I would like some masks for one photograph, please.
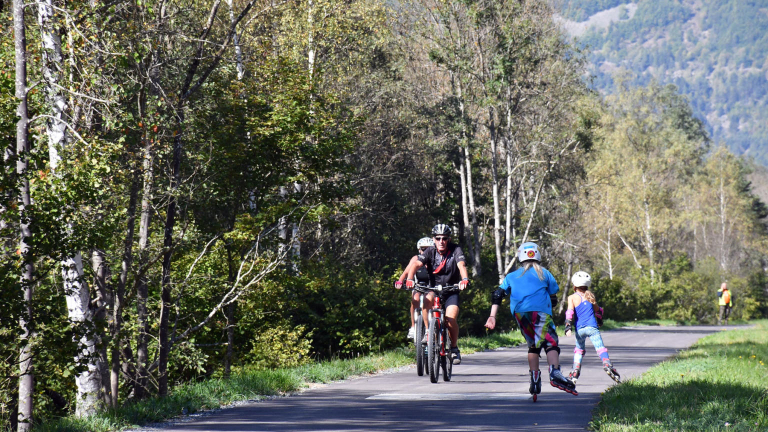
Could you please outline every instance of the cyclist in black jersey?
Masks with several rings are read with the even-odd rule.
[[[460,290],[464,290],[469,283],[465,257],[460,247],[450,242],[452,232],[451,228],[444,224],[438,224],[433,228],[432,233],[435,246],[427,249],[418,255],[417,260],[410,268],[406,285],[411,288],[414,284],[414,277],[419,270],[425,267],[429,273],[430,281],[433,286],[440,285],[444,286],[458,284]],[[454,358],[454,365],[461,364],[461,357],[457,344],[459,331],[457,320],[459,312],[459,293],[454,293],[444,297],[445,316],[452,344],[451,351]],[[422,315],[427,326],[428,310],[425,308]],[[428,300],[432,301],[434,293],[428,294]]]
[[[410,317],[411,325],[407,337],[410,339],[415,338],[414,313],[415,309],[418,308],[421,293],[414,290],[410,304]],[[411,259],[408,265],[399,278],[395,283],[395,288],[400,289],[404,283],[411,267],[418,260],[418,255],[414,255]],[[430,281],[429,274],[425,267],[416,271],[415,278],[420,284],[429,285]],[[418,253],[422,253],[429,247],[434,245],[434,241],[429,237],[423,237],[417,243],[417,249]]]

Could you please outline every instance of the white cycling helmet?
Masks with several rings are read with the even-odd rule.
[[[587,272],[582,271],[578,271],[572,276],[571,280],[574,287],[590,287],[592,282],[591,277]]]
[[[430,237],[425,237],[418,240],[417,245],[417,249],[419,250],[423,247],[429,247],[434,246],[434,240]]]
[[[526,242],[521,245],[517,251],[518,261],[522,263],[522,262],[532,260],[540,262],[541,260],[541,256],[537,244],[532,242]]]

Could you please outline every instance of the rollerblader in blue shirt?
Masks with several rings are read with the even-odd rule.
[[[558,338],[552,316],[550,296],[556,294],[559,288],[553,275],[540,264],[541,258],[537,244],[530,242],[522,243],[518,251],[518,260],[521,264],[521,268],[507,275],[500,287],[493,294],[491,312],[485,326],[492,330],[496,324],[495,316],[504,296],[510,295],[510,308],[528,345],[528,359],[531,381],[529,390],[535,402],[541,390],[541,373],[539,369],[540,350],[545,349],[549,369],[550,385],[574,395],[578,395],[573,381],[563,375],[560,369]]]

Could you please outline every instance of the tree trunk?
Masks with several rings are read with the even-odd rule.
[[[607,233],[608,238],[606,244],[607,251],[606,255],[609,271],[609,279],[613,281],[613,276],[612,253],[612,247],[611,243],[612,237],[612,228],[613,228],[612,224],[608,224]]]
[[[492,187],[494,211],[494,237],[497,265],[497,271],[499,278],[499,284],[504,280],[504,268],[502,252],[502,237],[501,218],[499,198],[499,183],[497,163],[497,140],[493,107],[489,109],[490,128],[489,126],[491,148],[492,170],[492,177],[493,187]]]
[[[119,386],[119,378],[121,370],[122,335],[123,313],[123,305],[125,294],[125,290],[128,278],[128,273],[132,265],[133,258],[132,251],[133,241],[135,226],[135,217],[138,191],[140,179],[137,171],[132,182],[130,191],[129,202],[127,210],[127,231],[124,243],[120,274],[117,287],[114,294],[112,314],[112,330],[111,332],[113,340],[111,351],[111,372],[110,376],[111,392],[111,405],[114,409],[118,406]]]
[[[33,407],[33,398],[35,387],[32,342],[34,337],[33,320],[33,283],[34,273],[33,260],[28,243],[31,238],[31,222],[25,217],[26,210],[31,205],[30,188],[27,176],[29,153],[29,121],[27,92],[26,31],[23,0],[13,0],[13,12],[15,59],[15,96],[18,101],[16,113],[18,120],[16,126],[16,172],[19,178],[20,231],[18,251],[22,259],[20,283],[23,290],[24,308],[20,316],[19,326],[22,332],[20,339],[18,407],[17,419],[19,432],[31,431]]]
[[[510,261],[510,253],[512,249],[512,243],[514,236],[512,229],[513,222],[512,218],[516,213],[512,206],[512,170],[511,153],[509,150],[509,146],[507,143],[506,154],[506,166],[507,170],[506,183],[506,217],[504,251],[504,268],[506,269]]]
[[[569,292],[570,282],[572,276],[573,262],[573,248],[570,248],[569,251],[568,264],[567,266],[566,279],[562,286],[562,295],[559,303],[558,310],[558,315],[562,315],[565,307],[566,300]]]
[[[96,305],[97,307],[97,312],[93,317],[94,322],[104,322],[107,318],[107,307],[114,307],[114,298],[108,291],[109,269],[106,262],[106,256],[104,251],[99,249],[94,249],[91,256],[92,262],[92,268],[94,272],[94,287],[97,293]],[[112,406],[112,396],[111,377],[109,373],[109,358],[106,345],[99,342],[98,347],[99,358],[98,363],[101,380],[101,388],[100,392],[104,406]],[[113,317],[109,317],[110,327],[114,326]]]
[[[81,254],[77,253],[71,258],[62,263],[62,275],[69,319],[73,324],[87,325],[93,322],[93,316],[90,306],[90,292],[87,285],[83,279],[83,270]],[[77,394],[76,416],[83,417],[95,414],[100,404],[102,387],[101,376],[102,366],[100,361],[88,361],[86,365],[87,369],[76,376]],[[87,359],[98,359],[97,352],[100,341],[92,328],[80,337],[79,352],[75,359],[79,363]]]
[[[224,362],[224,377],[229,378],[231,373],[231,369],[234,340],[234,324],[235,302],[228,304],[226,310],[227,326],[226,330],[227,338],[227,344]],[[232,287],[236,281],[236,272],[234,265],[231,248],[228,244],[227,246],[228,280]]]
[[[90,308],[90,290],[84,280],[81,254],[78,252],[62,261],[62,272],[69,319],[72,323],[85,324],[87,329],[80,340],[82,350],[76,357],[77,362],[86,361],[87,369],[76,376],[77,393],[76,416],[87,416],[95,413],[102,397],[102,372],[104,368],[100,356],[96,355],[99,349],[100,338],[96,335],[95,326],[91,325],[94,317]],[[51,112],[51,117],[46,123],[46,134],[48,139],[49,161],[51,172],[55,175],[60,159],[59,150],[67,144],[67,132],[65,120],[66,115],[65,111],[69,108],[59,89],[62,70],[62,62],[61,39],[55,26],[52,0],[44,0],[38,3],[38,23],[40,28],[42,47],[42,70],[46,92],[46,102]]]
[[[464,168],[466,164],[463,162],[464,155],[461,151],[461,160],[458,167],[460,178],[461,191],[462,213],[463,220],[462,231],[464,235],[464,240],[470,256],[474,257],[474,250],[470,231],[468,227],[470,226],[466,184],[466,177]]]
[[[643,207],[645,219],[645,237],[647,252],[649,259],[649,264],[651,280],[652,285],[655,281],[654,258],[654,243],[651,230],[651,224],[650,205],[647,196],[647,181],[645,173],[642,173],[642,179],[644,192],[643,203]]]
[[[172,173],[169,202],[167,209],[167,215],[164,230],[164,248],[162,266],[161,304],[159,325],[158,386],[158,395],[163,396],[168,395],[168,359],[170,351],[170,342],[168,332],[171,301],[171,264],[173,252],[173,232],[176,220],[177,204],[177,199],[176,195],[180,180],[181,159],[183,148],[183,143],[181,133],[184,120],[183,106],[178,106],[178,115],[177,131],[174,140],[174,149],[171,167]]]
[[[153,176],[153,161],[152,146],[149,139],[144,136],[143,167],[143,185],[139,234],[139,248],[138,253],[139,257],[140,273],[136,275],[137,292],[136,297],[137,319],[138,329],[136,367],[136,378],[134,382],[134,398],[142,399],[148,395],[148,364],[149,358],[148,349],[149,329],[147,303],[148,297],[148,283],[143,267],[147,265],[148,239],[152,212]]]
[[[462,120],[463,129],[462,133],[464,137],[464,145],[463,149],[464,153],[467,198],[471,220],[473,244],[473,255],[472,272],[474,277],[480,276],[482,273],[481,261],[480,257],[481,253],[481,247],[479,240],[478,225],[473,190],[471,160],[471,152],[469,146],[469,140],[465,123],[465,112],[464,103],[462,97],[461,84],[458,85],[459,93],[459,104]]]
[[[238,81],[242,80],[244,73],[244,65],[243,60],[242,49],[240,44],[239,36],[236,31],[233,37],[233,41],[235,49],[236,59],[237,77]],[[226,0],[229,7],[229,13],[230,23],[232,26],[236,26],[236,21],[234,13],[233,4],[233,0]]]
[[[727,255],[726,250],[726,233],[727,207],[724,186],[724,174],[721,168],[720,176],[719,197],[721,232],[720,263],[721,268],[724,272],[727,268],[727,264],[726,259]]]

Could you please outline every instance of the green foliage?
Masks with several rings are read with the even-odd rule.
[[[311,332],[306,332],[305,327],[301,326],[292,329],[282,326],[265,329],[267,330],[257,333],[253,339],[253,347],[245,359],[246,362],[254,367],[268,369],[284,367],[293,367],[303,365],[311,361],[309,355],[311,344]]]
[[[705,430],[732,430],[745,431],[762,430],[768,427],[768,334],[768,323],[764,321],[753,322],[753,328],[728,331],[707,336],[672,360],[653,367],[640,377],[629,380],[606,391],[595,413],[591,426],[598,431],[637,431],[670,430],[692,431]]]

